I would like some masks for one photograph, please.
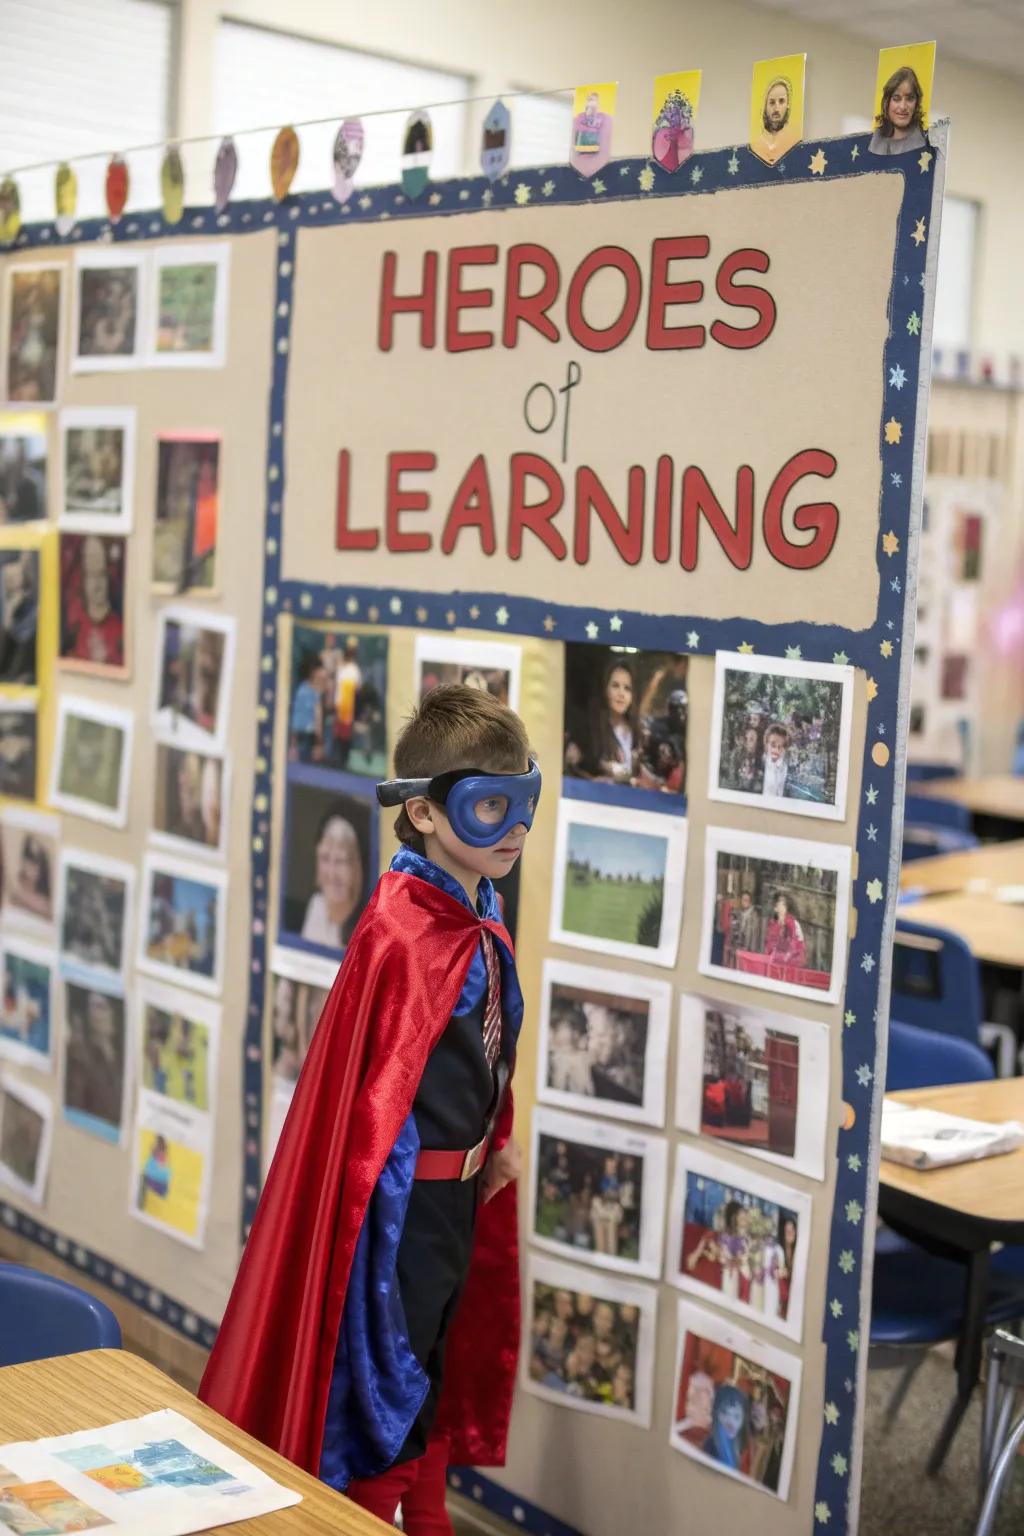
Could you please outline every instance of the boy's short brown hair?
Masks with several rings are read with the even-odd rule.
[[[437,686],[426,695],[403,726],[393,753],[396,778],[424,778],[459,769],[472,768],[487,772],[521,772],[527,768],[531,750],[525,728],[518,715],[487,692],[456,683]],[[401,842],[419,852],[425,851],[422,835],[415,829],[403,805],[395,822],[395,832]]]

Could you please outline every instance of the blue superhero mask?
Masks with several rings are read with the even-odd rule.
[[[478,848],[491,847],[500,843],[516,825],[522,824],[529,830],[532,825],[541,789],[541,773],[533,759],[526,773],[483,773],[473,769],[452,770],[429,778],[388,780],[377,785],[377,799],[383,807],[395,807],[415,797],[426,797],[444,808],[455,835],[467,845]]]

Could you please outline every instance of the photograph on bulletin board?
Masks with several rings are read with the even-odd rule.
[[[37,802],[38,758],[38,724],[36,703],[13,697],[0,697],[0,799],[5,798],[32,803]]]
[[[386,709],[388,682],[388,638],[332,626],[294,625],[292,633],[288,753],[290,763],[311,764],[377,780],[388,776]]]
[[[215,589],[221,490],[221,434],[194,432],[161,433],[157,443],[158,467],[151,578],[155,592],[182,594],[195,590],[209,596]]]
[[[150,367],[179,368],[223,368],[227,346],[230,246],[226,243],[204,244],[192,243],[158,247],[153,258],[153,301],[147,362]]]
[[[50,802],[56,808],[118,828],[124,827],[127,821],[132,747],[135,718],[133,712],[66,693],[59,698],[55,749],[53,754]]]
[[[56,974],[56,952],[8,934],[0,948],[0,1057],[45,1072],[52,1070],[55,1032]]]
[[[20,931],[52,940],[55,930],[60,823],[58,818],[43,813],[9,807],[0,812],[0,906],[5,931]]]
[[[235,619],[199,609],[171,607],[162,610],[159,617],[153,724],[160,739],[191,748],[223,750],[226,737],[234,663]]]
[[[134,369],[142,366],[143,317],[146,294],[146,260],[143,255],[122,247],[116,250],[77,249],[74,274],[71,371],[79,373]]]
[[[0,318],[0,334],[4,339],[3,363],[7,398],[10,402],[51,406],[56,404],[62,359],[61,338],[63,334],[64,267],[42,263],[20,263],[6,267],[3,314]]]
[[[59,659],[64,668],[112,678],[126,678],[129,674],[130,648],[126,630],[126,613],[129,576],[127,538],[120,535],[61,533],[59,547],[60,613]]]
[[[379,830],[376,797],[364,779],[312,769],[292,769],[289,775],[282,860],[281,897],[278,944],[340,958],[371,895],[377,879]]]
[[[142,1087],[154,1095],[205,1113],[209,1112],[216,1100],[216,1074],[220,1035],[221,1009],[218,1003],[142,978],[137,985],[137,1019],[141,1042],[140,1078]]]
[[[132,1045],[126,999],[120,984],[87,972],[65,972],[61,982],[63,1029],[62,1048],[62,1113],[68,1124],[112,1144],[123,1145],[126,1132],[129,1058]]]
[[[0,1191],[6,1186],[36,1206],[43,1206],[48,1178],[52,1135],[53,1105],[49,1094],[32,1085],[5,1074],[0,1077]]]
[[[140,970],[212,996],[222,991],[228,872],[189,863],[161,853],[148,853],[145,860],[140,897],[137,965]]]
[[[131,532],[133,512],[135,428],[136,412],[130,408],[84,408],[64,409],[60,414],[61,454],[61,489],[57,508],[59,525],[69,532],[126,533]]]
[[[61,854],[58,893],[58,922],[59,944],[62,955],[76,965],[120,975],[126,969],[135,884],[135,867],[124,862],[106,859],[80,850],[64,849]]]
[[[49,464],[47,438],[47,417],[41,413],[24,411],[0,412],[0,527],[45,521],[48,514]]]
[[[140,1096],[138,1112],[132,1135],[131,1214],[141,1221],[190,1246],[200,1249],[204,1243],[211,1176],[211,1148],[208,1116],[196,1116],[145,1091]]]
[[[630,651],[623,648],[567,643],[565,650],[564,793],[637,807],[667,810],[675,798],[685,806],[688,718],[687,657],[668,652]],[[643,795],[644,790],[666,798],[656,801]]]
[[[522,651],[520,646],[480,640],[465,640],[450,636],[427,635],[417,636],[415,656],[415,699],[421,699],[437,685],[461,683],[489,693],[501,703],[514,710],[519,708]]]
[[[174,746],[158,740],[155,744],[155,769],[153,785],[152,841],[157,844],[193,854],[224,855],[226,848],[230,778],[229,765],[220,755]]]
[[[40,551],[36,548],[5,548],[0,545],[0,685],[32,687],[40,681],[37,658],[40,596]]]

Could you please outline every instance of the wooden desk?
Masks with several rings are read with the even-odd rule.
[[[902,866],[900,880],[901,889],[923,889],[930,894],[958,892],[970,889],[972,894],[992,894],[1001,886],[1024,885],[1024,840],[990,844],[976,849],[914,860]],[[986,890],[980,890],[983,882]]]
[[[235,1536],[364,1536],[381,1536],[390,1528],[232,1425],[150,1364],[124,1350],[98,1350],[0,1369],[0,1442],[39,1438],[109,1424],[165,1408],[174,1409],[251,1461],[278,1482],[302,1494],[302,1502],[290,1508],[210,1529]]]
[[[937,895],[898,906],[897,916],[908,921],[950,929],[961,935],[981,962],[1018,969],[1024,968],[1024,905],[997,901],[991,895],[962,891],[950,894]]]
[[[1007,821],[1024,821],[1024,776],[1004,774],[977,778],[946,778],[912,783],[908,788],[909,793],[953,801],[966,807],[973,815]]]

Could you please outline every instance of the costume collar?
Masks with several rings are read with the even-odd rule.
[[[425,856],[403,844],[389,864],[392,871],[415,876],[443,891],[477,916],[487,920],[502,922],[501,913],[492,883],[487,877],[481,877],[478,892],[477,906],[475,911],[463,886],[450,874]]]

